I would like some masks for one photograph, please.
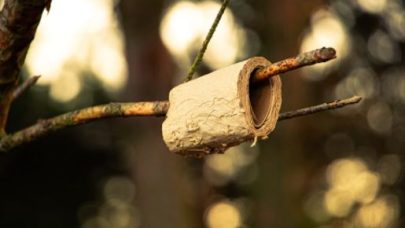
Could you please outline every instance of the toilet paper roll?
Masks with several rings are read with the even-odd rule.
[[[207,154],[222,153],[228,148],[249,140],[267,138],[268,134],[272,132],[276,125],[282,100],[281,95],[281,81],[279,76],[274,76],[269,79],[254,85],[249,83],[254,71],[271,64],[268,60],[262,57],[254,57],[245,61],[232,65],[178,86],[171,90],[169,96],[170,106],[162,127],[163,138],[170,151],[180,154],[199,157]]]

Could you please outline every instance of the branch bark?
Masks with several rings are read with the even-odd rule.
[[[52,132],[69,127],[83,124],[102,119],[114,117],[123,117],[146,116],[163,116],[166,114],[169,107],[169,102],[165,101],[158,101],[154,102],[121,103],[113,103],[91,107],[63,114],[49,119],[39,120],[36,124],[15,133],[7,135],[0,139],[0,151],[7,151],[22,144],[30,142],[40,137]]]
[[[338,100],[318,105],[300,109],[292,111],[281,113],[279,117],[278,121],[286,120],[294,118],[313,114],[324,111],[341,108],[346,106],[349,105],[355,104],[361,101],[362,98],[359,96],[353,96],[353,97],[341,100]]]
[[[189,70],[186,79],[185,77],[185,82],[189,81],[193,79],[193,76],[198,66],[199,66],[203,59],[203,57],[208,46],[211,40],[224,13],[226,8],[231,0],[224,0],[219,11],[218,12],[216,17],[213,23],[210,28],[209,32],[208,32],[199,52],[198,53],[193,62]]]
[[[18,98],[19,97],[33,86],[38,81],[41,76],[34,76],[27,79],[19,86],[14,90],[12,99],[14,100]]]
[[[155,102],[120,103],[113,103],[91,107],[71,112],[53,118],[37,121],[39,122],[27,128],[12,134],[3,137],[0,141],[0,151],[5,152],[23,144],[33,141],[38,138],[52,132],[69,127],[83,124],[102,119],[116,117],[154,116],[158,117],[165,116],[169,108],[169,101],[157,101]],[[280,121],[302,116],[313,114],[319,112],[340,108],[357,103],[362,99],[358,95],[350,98],[342,100],[337,100],[332,102],[288,112],[281,113],[278,120]]]
[[[4,135],[9,111],[13,98],[14,91],[17,85],[21,68],[24,63],[29,46],[35,35],[36,30],[41,18],[42,13],[46,6],[50,4],[50,0],[6,0],[0,14],[0,136]]]
[[[253,84],[254,83],[258,83],[271,77],[276,75],[297,69],[302,67],[319,63],[326,62],[335,58],[336,58],[336,50],[330,47],[326,48],[322,48],[299,54],[295,57],[282,60],[262,69],[258,69],[255,73],[251,80]]]

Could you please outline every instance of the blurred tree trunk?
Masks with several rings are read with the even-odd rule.
[[[255,201],[256,206],[253,220],[255,227],[302,227],[308,225],[303,209],[298,205],[302,205],[302,192],[307,178],[309,163],[304,154],[305,135],[310,131],[305,124],[309,119],[299,119],[279,123],[277,131],[272,134],[268,144],[262,143],[261,157],[258,161],[261,174],[254,188],[257,195]],[[312,12],[321,5],[321,1],[299,1],[293,0],[277,1],[259,0],[251,3],[257,13],[255,24],[256,29],[263,43],[262,55],[267,57],[274,62],[290,56],[295,56],[300,50],[300,38],[308,24]],[[300,77],[300,71],[283,74],[283,98],[282,111],[291,110],[315,103],[314,94],[310,89],[310,84]]]
[[[127,146],[126,153],[129,168],[136,186],[136,207],[140,210],[141,227],[176,227],[186,227],[186,220],[181,199],[181,184],[179,184],[178,166],[182,158],[169,153],[163,142],[161,134],[161,127],[162,119],[145,118],[135,124],[126,136],[132,144]],[[129,69],[129,79],[124,100],[132,101],[149,100],[166,100],[171,86],[172,77],[175,69],[173,64],[159,37],[159,25],[163,7],[163,0],[148,1],[142,0],[122,0],[120,7],[126,42],[126,52]]]

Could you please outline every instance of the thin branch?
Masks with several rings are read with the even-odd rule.
[[[348,105],[356,104],[356,103],[360,102],[362,98],[358,96],[354,96],[352,97],[347,99],[339,100],[314,106],[309,107],[300,109],[299,110],[291,111],[280,114],[278,121],[286,120],[298,117],[309,115],[320,112],[335,109],[342,108]]]
[[[265,68],[260,69],[255,72],[254,77],[252,77],[252,83],[257,83],[261,81],[265,80],[273,76],[300,68],[306,66],[324,62],[328,61],[332,59],[336,58],[336,53],[335,49],[331,48],[322,48],[318,49],[308,52],[302,53],[295,57],[286,59],[275,63]]]
[[[221,19],[226,8],[230,1],[231,0],[224,0],[220,9],[208,33],[204,41],[198,54],[195,58],[188,72],[188,74],[186,78],[185,77],[185,82],[192,80],[192,79],[197,67],[198,67],[202,60],[209,43]]]
[[[0,14],[0,136],[4,135],[9,111],[13,98],[13,94],[17,84],[22,65],[24,64],[25,59],[29,46],[35,35],[36,29],[40,21],[41,17],[46,5],[50,3],[50,0],[6,0]]]
[[[33,86],[38,80],[41,76],[34,76],[25,80],[20,86],[16,88],[13,94],[13,98],[12,99],[14,100],[20,96]]]
[[[6,135],[0,139],[0,151],[7,151],[22,144],[27,143],[47,134],[67,127],[74,126],[102,119],[114,117],[152,116],[165,116],[169,107],[169,101],[158,101],[156,102],[119,103],[111,103],[109,104],[91,107],[71,112],[48,119],[38,121],[36,124],[12,134]]]
[[[157,116],[155,117],[165,116],[169,108],[169,101],[157,101],[155,102],[120,103],[114,103],[91,107],[71,112],[52,118],[38,121],[37,123],[27,128],[12,134],[7,135],[0,139],[0,151],[8,151],[18,146],[35,140],[40,137],[61,129],[107,118],[120,117],[149,116]],[[361,97],[355,96],[348,99],[334,101],[332,102],[288,112],[280,114],[279,121],[285,120],[302,116],[309,115],[319,112],[345,107],[345,106],[357,103],[361,100]]]

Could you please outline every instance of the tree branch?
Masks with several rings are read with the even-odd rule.
[[[10,135],[5,136],[0,139],[0,151],[4,152],[12,149],[20,145],[33,141],[38,138],[52,132],[72,126],[80,125],[90,122],[107,118],[118,117],[152,116],[165,116],[169,108],[169,101],[157,101],[155,102],[120,103],[113,103],[91,107],[71,112],[52,118],[38,121],[37,123],[27,128]],[[279,121],[312,114],[323,111],[340,108],[349,105],[357,103],[361,100],[361,97],[356,96],[343,100],[339,100],[315,106],[305,108],[280,114]]]
[[[221,19],[226,8],[230,1],[231,0],[223,0],[223,2],[219,11],[204,41],[202,45],[200,50],[194,60],[188,72],[188,74],[186,78],[185,77],[185,82],[192,80],[194,74],[198,66],[201,62],[202,60],[209,43]]]
[[[286,59],[275,63],[265,68],[257,70],[251,80],[253,84],[254,83],[258,83],[269,78],[273,76],[300,68],[306,66],[324,62],[331,60],[336,58],[336,53],[335,49],[331,48],[327,48],[323,47],[325,48],[317,49],[312,51],[299,54],[295,57]]]
[[[34,76],[25,80],[21,85],[16,88],[13,94],[13,95],[12,99],[14,100],[18,98],[20,96],[35,84],[41,76]]]
[[[346,106],[349,105],[355,104],[361,101],[362,98],[359,96],[353,96],[353,97],[341,100],[337,100],[332,102],[325,103],[318,105],[300,109],[298,110],[281,113],[277,121],[281,121],[290,119],[303,116],[309,115],[324,111],[341,108]]]
[[[119,103],[111,103],[109,104],[91,107],[71,112],[48,119],[38,121],[37,123],[16,133],[7,135],[0,139],[0,151],[7,151],[22,144],[27,143],[47,134],[67,127],[79,125],[102,119],[114,117],[123,117],[146,116],[165,116],[169,107],[169,101],[158,101],[156,102]]]
[[[36,29],[40,21],[42,13],[46,6],[51,1],[47,0],[6,0],[0,14],[0,136],[5,134],[5,128],[7,121],[9,111],[13,98],[13,94],[17,84],[21,68],[24,62],[29,46],[35,35]]]

